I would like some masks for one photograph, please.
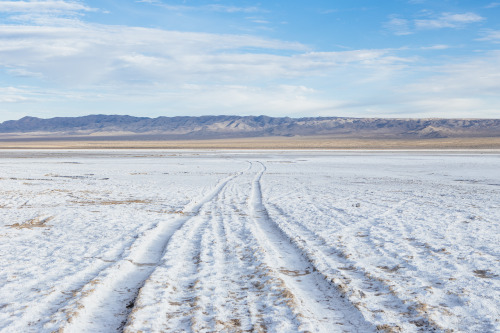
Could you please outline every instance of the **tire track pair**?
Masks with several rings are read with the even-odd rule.
[[[135,241],[128,254],[115,263],[105,268],[93,279],[86,284],[75,296],[70,304],[60,309],[53,317],[64,315],[68,323],[61,328],[65,332],[109,332],[122,330],[129,314],[132,310],[139,290],[158,265],[170,240],[176,231],[189,221],[196,218],[204,204],[211,201],[226,185],[229,181],[239,174],[235,174],[228,177],[223,180],[199,202],[194,201],[183,209],[185,214],[173,221],[169,220],[158,224],[156,228],[151,229]]]
[[[351,304],[345,301],[338,289],[323,277],[316,269],[300,249],[293,245],[289,237],[274,221],[269,215],[264,203],[261,186],[261,178],[267,168],[261,163],[261,170],[254,178],[249,206],[253,219],[253,233],[266,254],[267,260],[275,276],[279,277],[289,291],[296,314],[303,324],[301,330],[317,332],[371,332],[375,329],[366,321],[358,310]]]
[[[228,331],[232,332],[251,331],[259,332],[278,331],[275,327],[279,324],[298,332],[298,326],[275,280],[268,273],[251,243],[255,241],[247,229],[248,216],[245,212],[245,194],[241,195],[241,188],[248,185],[238,177],[225,187],[211,202],[206,204],[200,212],[203,222],[197,227],[186,224],[183,229],[199,230],[196,237],[186,237],[180,232],[176,233],[168,247],[162,264],[146,282],[139,295],[134,312],[130,317],[126,332],[148,331],[199,332]],[[186,246],[175,246],[175,242]]]

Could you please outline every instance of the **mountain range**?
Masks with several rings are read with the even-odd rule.
[[[60,117],[45,119],[30,117],[0,123],[0,140],[13,140],[17,138],[56,139],[94,139],[151,140],[210,139],[285,136],[326,136],[336,138],[352,138],[385,139],[397,138],[406,139],[474,137],[500,137],[500,119],[451,119],[429,118],[415,119],[393,118],[358,118],[336,117],[316,117],[300,118],[257,116],[233,116],[227,115],[190,117],[192,116],[162,117],[152,118],[121,115],[91,115],[78,117]]]

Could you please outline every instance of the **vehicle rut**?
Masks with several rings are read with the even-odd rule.
[[[305,224],[289,215],[276,205],[271,203],[270,208],[274,215],[279,217],[278,227],[308,259],[322,275],[339,288],[345,295],[368,319],[372,317],[383,317],[388,327],[413,331],[431,331],[435,332],[440,330],[425,313],[416,311],[421,305],[413,300],[405,299],[398,295],[388,282],[378,278],[352,260],[344,247],[340,244],[333,245],[316,232],[312,230]],[[311,200],[310,205],[315,206]],[[370,299],[370,304],[365,300]]]
[[[252,331],[257,332],[280,331],[279,327],[291,331],[299,331],[299,326],[281,290],[280,281],[269,275],[269,269],[262,261],[262,256],[255,247],[255,240],[248,228],[249,216],[246,207],[250,186],[251,173],[231,180],[214,198],[201,209],[198,224],[188,222],[173,236],[160,265],[141,288],[135,307],[129,317],[125,332],[153,331],[184,332],[205,332],[224,331],[239,332]],[[241,187],[248,187],[247,191],[242,191]]]
[[[134,307],[135,299],[140,289],[159,263],[172,236],[189,221],[196,218],[202,206],[214,198],[226,185],[232,179],[239,174],[234,174],[220,181],[218,185],[198,202],[193,202],[186,206],[181,217],[166,223],[160,223],[141,237],[137,239],[131,247],[128,255],[102,271],[82,288],[68,305],[59,310],[58,313],[64,313],[67,319],[67,324],[62,327],[63,332],[105,332],[122,331],[128,316]]]
[[[114,332],[163,331],[180,332],[249,331],[374,332],[374,328],[326,275],[319,271],[311,259],[270,216],[262,193],[261,180],[267,168],[260,162],[253,162],[247,170],[226,178],[201,200],[184,210],[184,215],[169,223],[160,224],[135,242],[131,247],[129,255],[107,268],[81,290],[71,305],[61,310],[68,316],[68,324],[63,327],[63,332]]]
[[[371,332],[375,330],[363,317],[355,307],[344,299],[342,295],[335,286],[325,279],[307,259],[302,252],[297,249],[269,215],[264,203],[261,186],[261,179],[266,169],[264,164],[260,163],[261,170],[253,180],[251,197],[248,204],[250,208],[254,225],[253,232],[266,254],[267,259],[274,274],[280,278],[289,291],[296,312],[303,324],[301,329],[313,332]]]

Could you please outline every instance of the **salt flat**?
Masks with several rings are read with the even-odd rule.
[[[500,152],[380,151],[180,151],[152,150],[22,151],[0,151],[0,332],[124,332],[247,331],[292,332],[368,332],[372,331],[403,332],[500,332]]]

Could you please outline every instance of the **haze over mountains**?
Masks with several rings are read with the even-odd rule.
[[[378,139],[399,138],[404,139],[478,137],[500,137],[500,119],[425,119],[321,117],[299,118],[259,116],[211,116],[191,117],[187,116],[151,118],[116,115],[90,115],[79,117],[60,117],[48,119],[29,117],[0,123],[0,140],[33,139],[76,139],[161,140],[193,139],[198,140],[206,139],[287,136],[325,136],[343,138],[369,138]]]

